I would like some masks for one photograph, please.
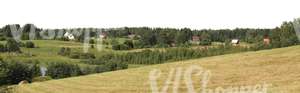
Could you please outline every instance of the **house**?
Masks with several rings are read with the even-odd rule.
[[[128,38],[133,39],[134,39],[136,35],[134,34],[130,34],[129,33]]]
[[[129,34],[128,37],[130,39],[141,38],[141,36],[139,35],[133,34]]]
[[[69,32],[66,32],[64,35],[64,37],[69,39],[70,40],[75,40],[75,38],[73,34]]]
[[[196,42],[200,40],[200,37],[195,35],[196,36],[192,36],[192,41]]]
[[[233,45],[236,45],[240,43],[240,40],[238,39],[232,39],[231,42]]]
[[[265,45],[269,45],[270,43],[270,38],[269,37],[265,37],[263,40],[263,42]]]
[[[99,36],[100,38],[101,39],[106,39],[107,38],[107,34],[102,32],[102,34],[101,32]]]

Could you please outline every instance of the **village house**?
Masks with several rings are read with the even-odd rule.
[[[107,38],[107,34],[103,32],[101,34],[100,32],[100,36],[99,34],[100,39],[106,39]]]
[[[73,34],[69,32],[66,32],[64,35],[64,37],[69,39],[70,40],[75,40],[75,38]]]
[[[190,43],[195,44],[199,44],[200,40],[200,36],[195,35],[193,36],[192,37],[190,41]]]
[[[241,42],[240,41],[239,39],[232,39],[231,42],[231,44],[236,45],[237,45]]]
[[[132,34],[132,33],[128,35],[128,38],[131,39],[135,39],[137,36],[137,38],[141,38],[141,36],[140,35]]]
[[[129,34],[128,37],[128,38],[133,39],[135,39],[133,38],[137,35],[133,34]]]
[[[270,43],[270,38],[268,37],[264,37],[263,42],[265,45],[269,45]]]
[[[192,36],[192,41],[197,42],[200,40],[200,37],[195,35],[196,36]]]

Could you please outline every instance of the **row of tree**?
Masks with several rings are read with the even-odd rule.
[[[41,63],[37,61],[22,62],[20,61],[5,61],[1,59],[0,60],[0,86],[3,85],[17,84],[21,81],[25,80],[29,82],[37,81],[41,77],[43,76],[43,73],[45,73],[45,77],[48,77],[56,79],[84,75],[95,73],[99,73],[104,72],[117,70],[122,69],[127,69],[129,65],[125,64],[120,65],[120,64],[115,62],[100,64],[102,65],[80,65],[72,63],[60,62],[55,62],[43,63],[44,65],[41,65]],[[45,66],[46,70],[42,70],[41,67],[42,67]]]
[[[20,42],[15,41],[17,40],[11,39],[7,39],[6,42],[6,44],[0,44],[0,52],[13,52],[20,53],[22,52],[20,48],[21,47],[30,48],[34,48],[36,47],[34,43],[30,41],[24,42],[26,43]]]
[[[179,29],[167,28],[160,28],[138,27],[129,27],[109,29],[80,28],[68,29],[58,29],[48,30],[55,32],[53,39],[65,40],[61,35],[67,31],[71,31],[75,36],[77,41],[83,42],[85,37],[86,36],[95,37],[99,37],[99,33],[106,35],[111,38],[122,38],[126,37],[133,36],[135,41],[132,42],[137,42],[137,46],[140,48],[147,47],[170,47],[175,45],[178,46],[184,45],[188,45],[189,41],[195,36],[199,37],[200,43],[205,45],[211,42],[224,42],[227,40],[235,39],[239,39],[242,41],[249,43],[257,43],[261,42],[265,38],[269,38],[275,42],[271,44],[276,44],[282,42],[290,44],[278,44],[278,46],[284,46],[292,44],[297,43],[297,37],[295,37],[295,33],[294,26],[293,22],[284,22],[281,26],[273,29],[261,29],[239,28],[231,30],[232,29],[226,29],[214,30],[210,29],[196,30],[192,30],[188,28]],[[22,27],[16,23],[16,29],[22,33],[21,39],[28,40],[30,35],[35,35],[36,39],[46,39],[41,37],[41,33],[46,36],[50,33],[45,33],[43,32],[48,31],[38,28],[32,24],[27,24]],[[13,37],[11,29],[11,25],[5,25],[0,31],[0,37],[6,37],[11,38]],[[132,47],[125,44],[115,45],[117,49],[121,49],[126,45],[124,49],[130,48]],[[31,33],[29,32],[34,29],[36,33]],[[91,32],[88,34],[83,32],[87,31]],[[299,21],[297,18],[294,22]],[[101,30],[103,32],[97,32]]]
[[[173,61],[183,60],[188,59],[205,57],[210,56],[220,55],[224,54],[240,52],[247,51],[251,50],[251,48],[243,47],[234,47],[230,45],[221,45],[219,46],[213,47],[193,48],[186,48],[182,47],[178,48],[167,48],[159,50],[151,50],[147,49],[142,51],[136,52],[121,53],[114,54],[116,53],[106,54],[101,56],[96,59],[91,60],[87,61],[84,61],[84,63],[89,64],[95,65],[102,64],[108,62],[108,63],[113,62],[125,63],[132,64],[158,64]]]

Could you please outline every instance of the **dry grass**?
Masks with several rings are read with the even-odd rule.
[[[16,93],[151,93],[149,82],[149,72],[154,69],[159,69],[163,72],[161,77],[158,82],[160,89],[165,81],[171,68],[181,67],[186,68],[192,65],[196,66],[200,66],[207,70],[210,70],[212,73],[208,87],[210,88],[235,86],[252,85],[261,84],[263,83],[272,84],[268,93],[300,93],[300,46],[295,46],[293,47],[283,48],[279,49],[267,50],[256,52],[251,52],[225,55],[192,60],[183,61],[158,65],[148,66],[144,67],[118,71],[72,78],[36,83],[25,85],[18,86],[16,89]],[[194,84],[195,88],[199,91],[201,87],[199,81],[200,77],[193,76]],[[180,88],[178,93],[186,93],[187,89],[184,82],[181,79]],[[168,93],[172,93],[172,87],[170,87]]]

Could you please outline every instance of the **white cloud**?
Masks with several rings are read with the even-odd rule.
[[[39,27],[48,28],[59,28],[82,27],[117,27],[130,26],[137,27],[141,26],[158,27],[169,27],[178,28],[187,27],[199,29],[206,28],[214,28],[212,29],[225,28],[247,27],[256,28],[271,28],[279,25],[284,21],[289,21],[296,17],[300,17],[299,1],[295,0],[4,0],[1,1],[0,10],[1,14],[0,19],[0,26],[16,23],[18,24],[33,23]]]

